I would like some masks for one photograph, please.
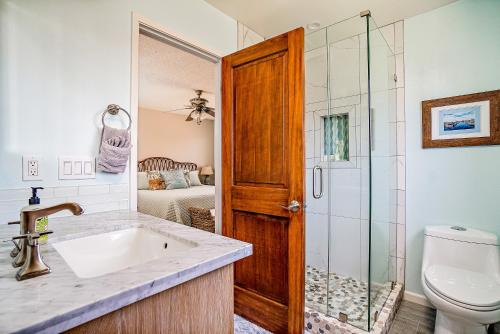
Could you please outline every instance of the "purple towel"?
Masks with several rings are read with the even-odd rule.
[[[130,137],[130,133],[128,129],[120,129],[104,126],[101,139],[101,144],[97,161],[97,170],[102,172],[113,173],[123,173],[126,168],[127,162],[129,158],[131,149]]]

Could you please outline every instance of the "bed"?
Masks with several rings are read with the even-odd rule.
[[[184,189],[162,190],[138,190],[138,211],[147,214],[160,218],[190,226],[191,222],[189,211],[190,207],[209,209],[215,209],[215,187],[211,185],[204,185],[200,186],[195,186]],[[138,172],[143,172],[157,170],[161,171],[177,169],[189,170],[192,171],[198,168],[196,164],[188,162],[177,162],[165,157],[153,157],[142,160],[138,162]]]

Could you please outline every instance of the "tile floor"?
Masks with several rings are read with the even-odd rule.
[[[424,306],[403,300],[397,312],[396,316],[389,332],[389,334],[425,334],[429,333],[430,334],[434,333],[434,327],[436,314],[435,310]]]
[[[271,334],[270,332],[249,321],[244,318],[240,316],[235,314],[234,317],[234,334]]]
[[[368,321],[368,284],[350,277],[346,277],[332,273],[328,274],[326,271],[309,266],[306,266],[306,306],[314,310],[333,317],[338,318],[340,312],[347,314],[348,318],[348,323],[359,328],[366,328]],[[376,312],[380,312],[391,291],[391,283],[378,286],[372,285],[371,298],[371,314],[372,320]],[[326,299],[328,299],[328,311],[327,306]],[[327,294],[327,284],[328,286],[328,297]]]

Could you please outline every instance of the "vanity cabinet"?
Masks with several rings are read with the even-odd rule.
[[[128,333],[174,333],[178,334],[187,333],[233,333],[234,302],[233,297],[233,265],[231,264],[154,295],[95,319],[67,331],[66,333],[76,334],[89,333],[123,334]]]

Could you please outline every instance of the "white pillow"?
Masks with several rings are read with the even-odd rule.
[[[199,178],[199,171],[190,171],[189,174],[190,186],[202,186],[202,184]]]
[[[140,190],[148,190],[149,188],[149,182],[147,174],[147,172],[138,172],[137,175],[137,189]]]

